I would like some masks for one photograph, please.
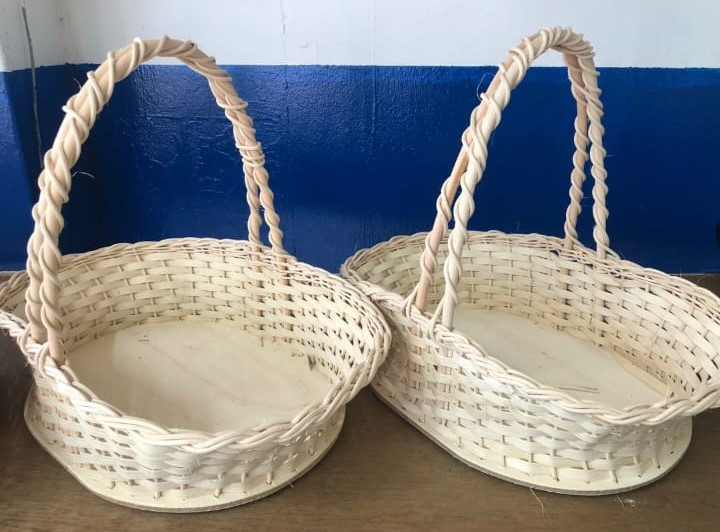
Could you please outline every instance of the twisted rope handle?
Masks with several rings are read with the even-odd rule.
[[[40,197],[32,211],[35,226],[28,243],[27,271],[29,276],[29,284],[26,294],[26,314],[30,327],[30,336],[39,343],[47,341],[50,356],[60,365],[65,361],[61,340],[62,321],[59,303],[59,290],[58,271],[62,260],[57,241],[65,223],[60,208],[67,202],[72,180],[70,171],[80,156],[82,143],[86,140],[98,114],[111,97],[115,84],[125,78],[141,64],[156,56],[175,57],[206,78],[216,101],[232,124],[235,143],[242,157],[247,202],[250,208],[248,223],[249,240],[260,247],[261,205],[264,210],[264,219],[269,228],[269,237],[273,250],[280,255],[284,253],[282,245],[283,234],[279,227],[279,218],[274,208],[273,195],[268,183],[268,174],[264,167],[264,156],[260,145],[256,139],[252,121],[246,113],[247,103],[238,97],[228,73],[217,66],[214,59],[204,54],[191,42],[184,42],[164,37],[158,40],[144,41],[137,39],[129,46],[108,54],[106,61],[94,71],[88,73],[88,80],[63,108],[66,113],[52,146],[44,155],[44,168],[39,177]]]
[[[522,80],[533,61],[549,49],[554,49],[563,53],[571,84],[571,91],[577,102],[577,115],[575,121],[573,168],[571,175],[570,200],[564,225],[565,247],[571,249],[579,243],[576,226],[581,209],[582,187],[585,180],[584,167],[588,158],[587,147],[591,140],[590,157],[592,165],[595,228],[593,232],[597,256],[602,259],[608,254],[616,256],[610,248],[606,227],[608,212],[604,202],[607,192],[604,158],[606,153],[602,145],[603,127],[601,123],[603,111],[591,44],[568,28],[544,28],[537,33],[524,39],[520,45],[512,49],[509,56],[500,66],[487,92],[482,95],[482,102],[472,112],[470,125],[463,134],[461,151],[450,175],[443,185],[437,201],[437,214],[432,230],[428,235],[420,261],[421,277],[407,302],[414,300],[417,307],[424,311],[429,286],[437,264],[437,250],[442,239],[446,236],[451,215],[450,205],[460,185],[462,191],[454,206],[455,226],[450,237],[449,255],[445,267],[445,293],[436,313],[435,320],[442,307],[443,323],[450,328],[452,324],[452,315],[457,302],[456,287],[462,272],[460,261],[467,236],[467,223],[474,211],[473,191],[486,168],[488,139],[499,123],[502,112],[508,104],[511,92]]]

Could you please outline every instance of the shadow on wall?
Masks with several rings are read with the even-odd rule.
[[[266,156],[288,249],[303,260],[334,271],[354,251],[396,235],[428,230],[432,222],[436,195],[455,158],[470,111],[477,103],[478,81],[496,68],[414,67],[231,66],[230,70],[241,96],[248,100]],[[246,215],[241,167],[228,124],[201,78],[182,66],[145,66],[119,85],[86,144],[74,183],[62,245],[65,252],[81,251],[121,241],[152,240],[175,236],[245,237]],[[604,92],[611,243],[626,258],[671,272],[717,272],[720,258],[714,230],[720,218],[720,181],[714,175],[714,140],[720,137],[720,69],[601,69],[601,86]],[[488,170],[476,193],[477,208],[471,228],[560,234],[568,198],[575,108],[564,68],[533,68],[515,94],[491,143]],[[28,70],[4,74],[25,159],[5,171],[8,194],[36,179],[38,167]],[[43,149],[49,147],[62,115],[60,108],[90,67],[66,65],[38,69],[38,102]],[[11,239],[0,257],[0,269],[22,261],[27,227],[12,227]],[[591,199],[588,185],[580,228],[583,241],[591,245]],[[6,225],[16,219],[29,219],[28,200],[12,203]]]

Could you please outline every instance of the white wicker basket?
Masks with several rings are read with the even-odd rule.
[[[28,244],[28,268],[0,286],[0,327],[15,338],[32,367],[35,383],[26,405],[26,423],[40,444],[91,491],[112,501],[150,510],[191,512],[222,508],[254,500],[283,487],[313,466],[331,448],[343,423],[345,404],[372,379],[391,342],[386,322],[370,300],[344,280],[301,263],[284,252],[263,156],[244,102],[237,97],[229,75],[191,43],[165,39],[139,41],[110,55],[64,108],[66,114],[40,176],[40,198],[33,211],[36,226]],[[237,147],[241,150],[249,210],[249,241],[189,238],[116,245],[91,252],[61,257],[57,239],[63,226],[61,209],[69,194],[72,168],[97,116],[112,94],[114,84],[128,76],[139,64],[157,56],[174,56],[207,79],[217,102],[231,122]],[[273,250],[262,245],[259,237],[262,206]]]
[[[392,325],[393,345],[372,386],[384,401],[442,447],[473,467],[510,481],[551,491],[588,494],[620,492],[654,481],[675,465],[690,444],[691,416],[718,404],[720,397],[720,299],[687,281],[619,259],[610,249],[606,232],[605,181],[602,112],[591,45],[567,28],[543,29],[512,49],[471,118],[470,127],[464,132],[462,152],[438,199],[436,223],[430,233],[397,237],[350,257],[341,272],[379,305]],[[534,59],[551,48],[563,52],[578,110],[570,194],[563,239],[541,235],[467,231],[467,223],[474,210],[473,192],[486,166],[488,142],[511,95]],[[592,165],[596,252],[579,244],[576,230],[589,140]],[[454,205],[455,226],[447,238],[450,207],[460,183],[462,190]],[[436,262],[445,263],[442,274],[436,273]]]

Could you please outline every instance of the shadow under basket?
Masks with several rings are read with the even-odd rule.
[[[345,404],[374,374],[380,362],[363,354],[381,346],[384,325],[362,317],[364,298],[342,280],[286,258],[279,269],[270,252],[239,241],[188,240],[115,246],[65,258],[59,277],[62,284],[61,306],[65,321],[63,340],[68,360],[60,367],[48,360],[42,373],[33,368],[35,383],[27,399],[25,414],[28,427],[39,443],[87,488],[108,500],[145,510],[182,511],[212,510],[249,502],[278,490],[307,471],[328,452],[342,428]],[[0,305],[20,325],[28,276],[21,272],[0,286]],[[283,294],[306,293],[306,300],[284,298]]]

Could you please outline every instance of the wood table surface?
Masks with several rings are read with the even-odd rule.
[[[265,499],[243,506],[211,513],[182,515],[150,513],[114,505],[88,492],[34,442],[23,422],[22,407],[32,377],[11,340],[0,334],[0,530],[176,531],[219,530],[307,530],[450,531],[454,530],[525,531],[545,530],[612,531],[673,531],[720,530],[720,410],[702,414],[695,418],[693,439],[685,457],[667,477],[647,487],[617,496],[583,497],[552,494],[517,486],[475,471],[442,451],[383,405],[368,389],[362,392],[348,407],[346,424],[337,443],[324,460],[291,486]],[[699,279],[716,290],[720,285],[716,279]]]

